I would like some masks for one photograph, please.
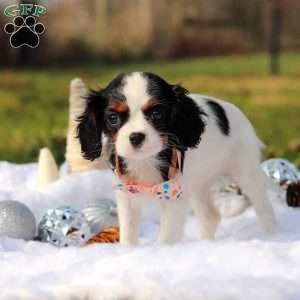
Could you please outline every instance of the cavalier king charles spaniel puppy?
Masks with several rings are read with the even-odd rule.
[[[159,243],[174,243],[181,238],[183,231],[188,208],[190,204],[199,220],[199,234],[202,239],[213,239],[220,220],[220,215],[214,204],[211,188],[222,176],[228,176],[235,181],[249,198],[266,232],[271,233],[276,231],[276,223],[273,210],[266,197],[266,177],[260,168],[260,149],[262,145],[249,121],[239,109],[232,104],[209,97],[190,93],[179,85],[170,84],[155,74],[143,72],[134,72],[126,74],[121,74],[111,81],[105,88],[98,91],[91,91],[87,97],[87,104],[84,113],[80,116],[77,130],[83,156],[92,161],[101,156],[103,137],[106,137],[105,147],[110,155],[110,162],[116,176],[115,188],[118,207],[120,230],[120,243],[127,245],[137,244],[138,240],[142,209],[150,201],[157,201],[161,207]]]

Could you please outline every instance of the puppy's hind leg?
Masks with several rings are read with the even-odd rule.
[[[192,194],[190,199],[192,207],[198,219],[200,227],[200,239],[210,240],[214,239],[215,233],[220,222],[221,218],[218,210],[214,205],[214,199],[211,191],[210,190],[210,185],[207,185],[200,188],[198,187],[194,193]]]
[[[232,178],[236,181],[242,190],[242,192],[248,196],[260,221],[261,222],[266,233],[275,233],[278,229],[278,228],[274,213],[273,208],[267,198],[266,187],[266,176],[261,169],[259,162],[254,161],[250,159],[245,155],[242,161],[239,162],[239,167],[235,169],[234,174],[232,174]]]

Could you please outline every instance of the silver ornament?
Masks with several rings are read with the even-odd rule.
[[[92,236],[89,224],[83,214],[76,210],[70,207],[61,207],[54,209],[49,209],[43,217],[39,224],[38,229],[38,236],[39,240],[44,242],[48,242],[55,245],[59,247],[76,246],[84,246],[86,241]]]
[[[82,211],[89,223],[91,227],[93,233],[95,234],[100,232],[105,228],[113,226],[118,226],[118,220],[117,209],[116,205],[112,200],[103,198],[105,199],[100,199],[97,201],[91,202],[90,201]]]
[[[231,181],[231,179],[227,177],[224,177],[220,182],[220,184],[218,192],[221,194],[229,194],[242,195],[242,192],[240,188],[235,182]]]
[[[232,217],[240,214],[244,212],[250,204],[249,198],[243,193],[239,186],[228,177],[223,177],[215,187],[214,191],[215,193],[215,198],[214,202],[223,217]]]
[[[261,164],[263,170],[266,174],[269,177],[276,183],[282,186],[286,186],[290,184],[299,180],[300,180],[300,177],[299,172],[295,166],[291,163],[288,161],[284,159],[270,159],[265,161]]]
[[[0,201],[0,236],[4,236],[12,238],[28,240],[32,240],[34,238],[36,230],[36,221],[34,215],[28,207],[22,203],[15,201],[9,200],[4,201]]]

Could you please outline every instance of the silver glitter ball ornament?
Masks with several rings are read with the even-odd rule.
[[[215,197],[214,202],[222,216],[223,217],[233,217],[244,212],[250,204],[249,198],[243,193],[239,186],[228,177],[223,177],[215,187],[214,192],[215,190]]]
[[[291,163],[288,161],[284,159],[279,159],[275,158],[277,159],[270,159],[263,162],[261,166],[263,170],[266,174],[269,177],[276,183],[282,186],[286,186],[290,184],[299,180],[300,180],[300,177],[299,172],[295,166]]]
[[[226,177],[221,180],[223,181],[220,181],[220,185],[218,191],[221,194],[227,194],[232,195],[230,194],[238,195],[242,195],[242,192],[239,186],[229,178],[227,177]]]
[[[118,226],[118,217],[116,204],[112,200],[103,198],[96,201],[91,202],[90,201],[82,211],[89,223],[91,227],[92,233],[96,234],[102,231],[103,229],[114,226]]]
[[[0,236],[4,236],[12,238],[28,240],[32,240],[34,238],[36,230],[36,221],[34,216],[30,209],[25,205],[17,201],[9,200],[0,201]]]
[[[43,217],[39,224],[38,229],[38,237],[40,241],[47,242],[59,247],[76,246],[84,246],[87,240],[92,236],[89,224],[83,214],[76,210],[70,207],[61,207],[54,209],[49,209]]]

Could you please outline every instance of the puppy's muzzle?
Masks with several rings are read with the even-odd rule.
[[[141,147],[146,137],[146,135],[144,133],[140,132],[135,132],[130,134],[129,139],[133,147],[137,148]]]

